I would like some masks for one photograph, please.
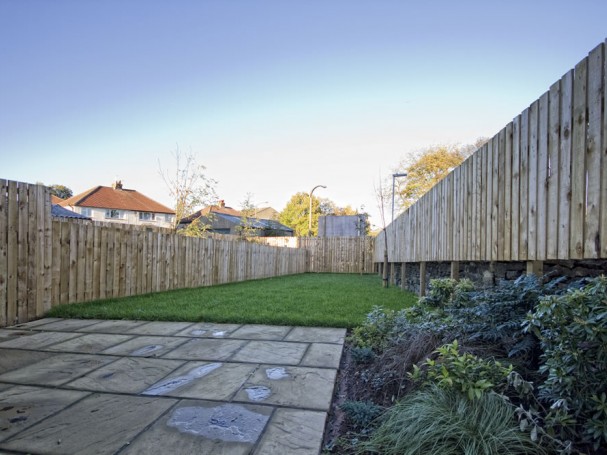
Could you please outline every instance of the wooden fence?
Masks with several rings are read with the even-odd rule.
[[[318,273],[374,273],[373,257],[374,249],[374,237],[332,237],[328,238],[310,237],[270,237],[257,239],[269,245],[303,249],[307,251],[307,271]]]
[[[386,230],[389,262],[462,261],[537,261],[555,259],[607,258],[607,110],[605,94],[607,73],[604,42],[603,42],[495,136],[394,221]],[[376,239],[374,259],[377,263],[383,261],[384,233]]]
[[[0,327],[34,319],[41,316],[53,306],[62,303],[80,302],[103,298],[118,297],[182,288],[204,286],[306,272],[306,251],[302,249],[281,248],[249,242],[185,237],[160,229],[77,220],[51,218],[50,190],[43,186],[0,180]]]

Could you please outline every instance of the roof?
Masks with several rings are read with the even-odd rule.
[[[255,211],[256,218],[260,219],[269,220],[277,220],[279,215],[278,211],[271,207],[264,207],[256,210]]]
[[[115,189],[111,187],[101,186],[96,186],[84,192],[60,202],[62,207],[73,206],[125,210],[159,213],[174,214],[174,210],[167,207],[132,189]]]
[[[51,203],[54,204],[58,204],[64,200],[64,199],[61,198],[53,194],[51,194]]]
[[[241,212],[230,207],[223,205],[212,205],[204,208],[196,212],[181,220],[182,223],[191,223],[192,221],[201,217],[205,217],[209,215],[209,213],[231,215],[231,216],[240,217],[242,216]]]
[[[218,217],[227,220],[236,225],[242,225],[245,219],[249,227],[253,229],[269,230],[278,231],[293,232],[293,229],[278,222],[273,220],[268,220],[255,218],[241,217],[225,214],[217,214]]]
[[[72,211],[61,206],[53,203],[51,206],[51,213],[53,217],[70,218],[82,219],[91,220],[91,218]]]

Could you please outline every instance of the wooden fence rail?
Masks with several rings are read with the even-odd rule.
[[[462,261],[528,261],[607,258],[607,110],[605,92],[607,85],[607,62],[605,56],[605,43],[601,43],[536,101],[386,228],[389,262]],[[383,262],[384,233],[376,238],[374,262]]]

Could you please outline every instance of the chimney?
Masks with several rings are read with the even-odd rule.
[[[225,202],[224,200],[220,200],[219,202],[219,206],[222,208],[225,208]]]
[[[112,188],[115,190],[121,190],[123,189],[123,185],[121,180],[117,180],[112,184]]]

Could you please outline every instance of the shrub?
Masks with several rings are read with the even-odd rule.
[[[542,350],[540,372],[545,374],[545,381],[539,385],[540,399],[544,400],[550,408],[545,420],[548,429],[562,439],[570,439],[579,444],[590,444],[596,449],[607,442],[607,277],[600,277],[592,280],[580,289],[571,289],[563,295],[543,297],[534,312],[530,313],[525,323],[525,330],[535,334],[540,340]]]
[[[354,430],[359,431],[364,434],[374,425],[375,421],[382,411],[381,407],[369,401],[354,401],[348,400],[339,406],[346,415],[350,424],[352,425]]]
[[[438,359],[426,359],[422,369],[414,365],[414,371],[410,375],[413,380],[427,384],[432,384],[445,389],[452,389],[466,395],[470,400],[479,399],[484,393],[492,391],[504,392],[508,385],[508,378],[512,370],[512,366],[505,367],[499,362],[489,359],[483,359],[468,353],[460,354],[457,339],[452,343],[444,345],[437,349]]]
[[[350,340],[355,347],[360,348],[369,348],[375,351],[381,351],[386,345],[394,327],[396,315],[394,311],[385,312],[383,308],[375,305],[372,310],[368,315],[364,323],[353,330]]]
[[[479,399],[473,401],[453,390],[443,389],[433,386],[410,394],[387,411],[380,419],[380,425],[367,442],[360,445],[359,454],[367,451],[389,455],[407,455],[430,454],[452,455],[501,454],[545,454],[546,450],[531,440],[528,434],[522,432],[514,417],[513,407],[500,396],[493,393],[482,394]]]

